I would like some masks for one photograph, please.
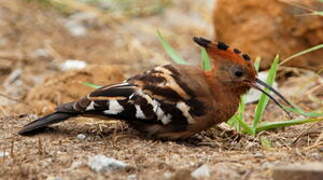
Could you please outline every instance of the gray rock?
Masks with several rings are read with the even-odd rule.
[[[196,178],[200,178],[209,177],[210,175],[210,170],[208,166],[207,165],[203,165],[193,171],[191,174],[192,177]]]
[[[109,171],[125,169],[125,168],[129,167],[127,164],[121,161],[111,158],[107,157],[103,155],[97,155],[93,157],[91,157],[89,158],[88,165],[93,171],[98,172],[105,172]]]

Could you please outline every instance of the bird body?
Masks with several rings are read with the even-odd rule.
[[[222,43],[213,43],[202,38],[194,38],[195,42],[207,49],[209,55],[213,60],[213,68],[209,71],[205,71],[198,66],[188,65],[176,65],[170,64],[162,66],[158,66],[149,71],[133,76],[121,83],[109,85],[99,88],[77,101],[64,104],[57,107],[56,112],[38,119],[28,124],[18,132],[23,135],[49,125],[63,121],[71,117],[82,116],[87,116],[113,118],[123,120],[136,129],[144,133],[155,137],[173,139],[186,138],[194,134],[211,127],[219,123],[227,121],[236,111],[239,104],[240,96],[248,90],[256,79],[256,73],[248,55],[240,55],[240,51],[229,49],[228,46]]]

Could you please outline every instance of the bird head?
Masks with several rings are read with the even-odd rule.
[[[284,101],[287,104],[292,107],[293,107],[279,92],[264,82],[257,78],[257,72],[254,67],[253,62],[247,54],[243,54],[239,49],[231,48],[223,42],[213,42],[209,40],[199,37],[194,37],[193,40],[199,45],[206,49],[208,55],[212,60],[212,67],[210,71],[206,71],[205,74],[213,81],[216,86],[223,86],[227,89],[231,90],[239,96],[245,93],[252,87],[264,93],[289,115],[289,114],[277,100],[272,96],[261,88],[262,87],[268,88],[271,91]]]

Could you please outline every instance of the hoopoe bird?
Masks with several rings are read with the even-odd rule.
[[[176,139],[184,139],[209,128],[215,125],[228,120],[237,110],[241,96],[253,87],[261,91],[271,98],[273,101],[283,109],[280,103],[260,87],[263,86],[269,89],[284,101],[286,104],[291,105],[281,94],[271,87],[257,78],[257,73],[250,58],[247,54],[243,54],[237,49],[229,48],[229,46],[221,42],[212,42],[206,39],[194,37],[193,40],[199,45],[205,48],[209,56],[212,60],[212,70],[206,71],[199,66],[187,65],[176,65],[170,64],[156,67],[141,74],[133,76],[121,83],[109,85],[99,88],[77,101],[67,103],[58,106],[55,112],[40,118],[24,126],[19,132],[20,135],[27,135],[49,125],[64,121],[72,117],[83,116],[88,116],[119,119],[124,121],[136,129],[148,135],[159,138]]]

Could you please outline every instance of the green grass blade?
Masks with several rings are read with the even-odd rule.
[[[245,97],[243,96],[242,95],[241,99],[237,113],[232,117],[230,119],[227,123],[228,124],[232,127],[234,127],[238,132],[242,132],[241,131],[248,134],[252,134],[253,130],[252,129],[245,121],[243,115],[245,111]]]
[[[323,117],[319,118],[315,118],[303,119],[290,120],[286,121],[272,122],[261,123],[256,129],[257,134],[258,133],[262,131],[278,128],[286,127],[296,125],[308,123],[323,121]]]
[[[201,48],[201,53],[202,65],[202,69],[206,71],[210,71],[211,69],[211,64],[210,59],[205,48]]]
[[[297,108],[283,107],[287,110],[301,115],[308,117],[318,117],[323,116],[323,113],[321,112],[306,112],[299,108]]]
[[[157,33],[157,34],[161,44],[170,58],[176,63],[178,64],[182,64],[186,65],[189,64],[189,63],[185,61],[182,57],[177,54],[177,53],[171,46],[168,42],[162,35],[158,30]]]
[[[240,102],[238,110],[238,120],[237,118],[239,126],[242,128],[242,132],[249,134],[252,134],[253,130],[252,129],[246,122],[244,118],[245,108],[245,96],[242,96]]]
[[[230,126],[232,127],[239,132],[240,132],[240,127],[238,122],[240,121],[238,119],[239,117],[238,113],[237,113],[233,115],[226,123]]]
[[[241,131],[244,133],[252,135],[253,134],[253,130],[246,122],[241,119],[238,119],[239,126],[243,129]]]
[[[253,131],[253,135],[257,134],[256,133],[256,128],[262,118],[264,111],[269,101],[269,99],[265,94],[261,94],[260,98],[255,111],[255,114],[252,125]],[[276,73],[278,68],[279,56],[277,55],[274,60],[269,71],[268,76],[266,80],[266,83],[271,86],[272,86],[273,83],[276,76]],[[268,92],[268,89],[265,89],[266,92]]]
[[[239,116],[239,117],[243,122],[244,120],[244,116],[243,116],[245,112],[245,96],[241,96],[241,97],[238,110],[239,114],[238,112]]]
[[[321,45],[317,45],[311,48],[304,50],[293,55],[283,60],[280,64],[281,65],[286,63],[296,57],[306,54],[319,49],[323,48],[323,44],[319,44]]]
[[[254,66],[257,72],[258,72],[260,67],[261,57],[257,56],[259,57],[256,57],[254,64]]]
[[[323,16],[323,11],[314,11],[313,13],[314,15]]]
[[[98,88],[103,87],[92,83],[86,82],[82,82],[83,85],[93,88],[97,89]]]

